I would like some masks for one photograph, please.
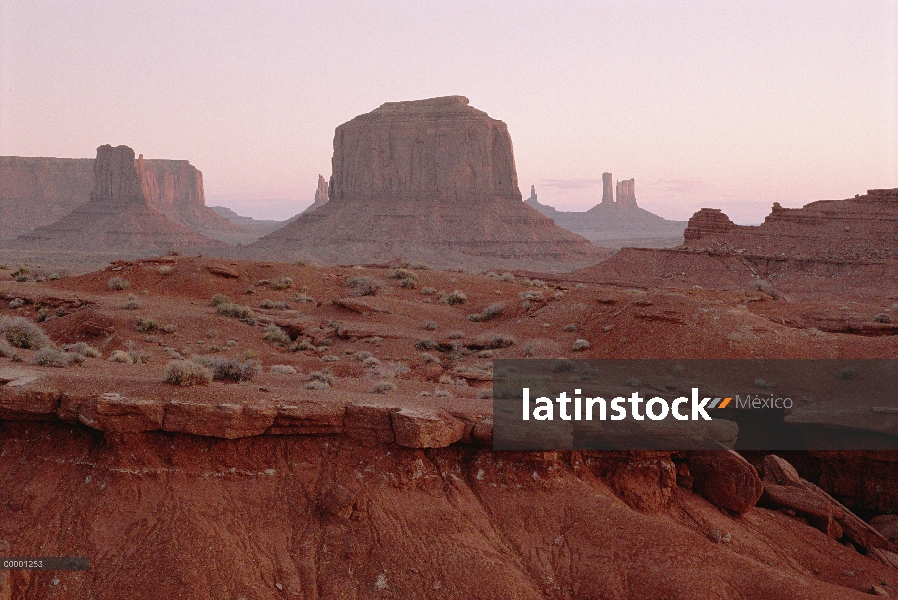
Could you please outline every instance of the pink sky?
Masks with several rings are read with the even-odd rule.
[[[639,205],[668,218],[686,219],[700,206],[720,207],[739,223],[760,222],[774,201],[793,207],[815,200],[846,198],[876,187],[898,187],[898,0],[778,2],[324,2],[51,2],[0,0],[0,155],[92,157],[98,144],[126,144],[149,158],[185,158],[204,172],[206,200],[258,218],[287,218],[312,202],[318,172],[329,177],[333,132],[338,125],[386,102],[458,94],[510,127],[523,196],[536,183],[540,201],[565,210],[585,210],[601,199],[601,172],[611,171],[616,179],[635,178]]]

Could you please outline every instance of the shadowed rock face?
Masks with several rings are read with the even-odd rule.
[[[141,178],[136,167],[134,152],[131,148],[122,145],[114,148],[109,145],[102,145],[97,150],[97,158],[94,164],[94,185],[90,200],[114,202],[137,202],[146,203],[146,199]]]
[[[387,103],[336,128],[328,203],[252,245],[255,255],[281,259],[315,259],[333,263],[380,262],[401,259],[425,262],[434,265],[474,267],[527,267],[557,270],[568,269],[598,261],[596,249],[584,239],[560,228],[521,201],[510,139],[506,125],[469,106],[467,98],[455,96],[418,101]]]

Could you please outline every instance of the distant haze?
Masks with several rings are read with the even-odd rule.
[[[898,187],[898,1],[716,2],[230,2],[52,2],[0,0],[0,155],[92,157],[100,144],[127,144],[148,158],[186,159],[203,171],[207,205],[222,204],[254,218],[287,218],[311,204],[319,172],[329,178],[333,133],[338,125],[385,102],[458,94],[509,126],[523,195],[536,183],[540,202],[565,210],[585,210],[601,200],[601,173],[610,170],[616,179],[635,178],[639,205],[667,218],[686,219],[701,206],[720,207],[739,223],[760,222],[774,201],[793,207],[815,200],[853,197],[869,188]]]

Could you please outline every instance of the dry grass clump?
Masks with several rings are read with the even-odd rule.
[[[309,380],[303,388],[311,390],[327,390],[333,383],[333,374],[328,368],[320,371],[314,371],[309,374]]]
[[[590,347],[590,343],[584,339],[578,339],[573,342],[573,351],[580,351],[588,349]]]
[[[368,393],[379,394],[387,394],[391,392],[396,390],[396,385],[391,382],[386,381],[382,381],[374,384]]]
[[[254,326],[256,323],[256,318],[254,313],[250,307],[244,305],[240,305],[230,302],[225,302],[216,306],[216,312],[221,315],[239,320],[249,325]]]
[[[169,363],[166,368],[164,375],[164,381],[167,383],[184,387],[200,385],[206,385],[212,381],[213,375],[211,371],[206,367],[196,362],[189,360],[176,360]]]
[[[463,331],[458,330],[450,332],[445,335],[449,339],[461,339],[465,337],[465,335]]]
[[[887,313],[879,313],[873,318],[874,322],[888,324],[892,322],[891,316]]]
[[[367,368],[375,368],[381,366],[381,361],[375,357],[369,356],[362,361],[364,366]]]
[[[21,307],[25,305],[25,303],[24,299],[20,298],[15,298],[9,302],[9,308],[12,309],[16,309]]]
[[[273,301],[269,299],[263,299],[260,303],[260,308],[265,309],[284,310],[290,308],[286,301]]]
[[[296,374],[296,370],[294,367],[287,365],[273,365],[269,368],[269,372],[275,374],[292,375]]]
[[[438,348],[439,346],[438,342],[437,342],[432,339],[426,338],[421,340],[420,340],[415,344],[415,348],[419,350],[432,350]]]
[[[39,350],[35,355],[32,362],[36,365],[59,368],[64,368],[75,364],[79,364],[84,361],[84,357],[79,354],[67,352],[52,346],[45,346]]]
[[[174,266],[170,265],[161,265],[158,269],[159,274],[164,277],[169,275],[174,272]]]
[[[564,332],[569,332],[567,333],[575,332],[578,330],[577,326],[574,324],[567,324],[563,329]]]
[[[62,349],[67,352],[72,352],[86,358],[100,358],[102,355],[98,349],[84,342],[79,342],[74,344],[69,344],[63,345]]]
[[[4,338],[0,338],[0,358],[11,358],[18,355],[17,354],[11,344]]]
[[[495,334],[488,337],[479,337],[476,341],[477,345],[483,346],[489,349],[497,349],[509,347],[515,344],[516,340],[512,337],[506,334]]]
[[[421,327],[422,329],[430,331],[436,330],[438,326],[436,322],[431,320],[426,320],[422,322]]]
[[[294,287],[294,281],[289,277],[281,277],[277,279],[272,281],[270,285],[271,289],[279,291]]]
[[[368,276],[358,276],[347,279],[344,284],[345,286],[353,289],[353,296],[374,296],[383,287],[384,283],[379,279]]]
[[[10,317],[0,316],[0,338],[4,338],[8,343],[17,348],[30,349],[39,349],[50,344],[50,342],[43,330],[36,324],[23,317]]]
[[[287,346],[290,344],[291,340],[288,334],[282,329],[276,325],[270,324],[264,329],[264,340],[273,342],[283,346]]]
[[[207,368],[211,371],[214,380],[249,381],[261,372],[261,367],[258,362],[252,359],[248,359],[244,361],[237,359],[227,359],[219,357],[209,356],[195,356],[190,359]]]
[[[114,276],[108,280],[108,285],[109,289],[115,291],[119,291],[124,290],[130,287],[130,283],[126,279],[116,276]]]
[[[150,333],[155,332],[161,330],[161,328],[157,321],[154,319],[146,317],[142,317],[135,320],[135,327],[137,331],[145,333]]]
[[[442,364],[441,363],[440,359],[434,355],[430,353],[425,352],[421,354],[421,358],[424,363],[433,363],[438,365]]]
[[[400,269],[395,269],[389,272],[388,277],[392,279],[398,279],[400,287],[413,288],[417,286],[418,280],[418,275],[409,269],[399,268]]]
[[[473,322],[479,322],[491,320],[502,315],[505,309],[505,304],[501,302],[497,302],[489,305],[481,312],[468,315],[468,319]]]
[[[440,302],[451,305],[458,305],[463,304],[467,301],[467,297],[465,293],[460,290],[455,290],[452,292],[444,295],[440,298]]]
[[[420,293],[423,295],[435,295],[437,292],[436,288],[430,287],[426,287],[422,288]]]
[[[140,308],[140,306],[136,298],[133,294],[129,294],[124,305],[122,305],[122,309],[129,310],[136,310]]]
[[[217,293],[211,297],[210,302],[211,307],[217,307],[224,304],[229,304],[233,301],[227,296],[223,294]]]

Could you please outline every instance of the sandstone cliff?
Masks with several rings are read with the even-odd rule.
[[[867,194],[837,201],[826,200],[814,202],[797,209],[784,208],[776,202],[763,223],[758,226],[737,226],[718,210],[702,209],[690,219],[685,235],[687,249],[704,249],[712,247],[721,250],[731,249],[742,254],[843,261],[898,260],[898,247],[895,243],[895,236],[898,231],[898,188],[868,190]]]
[[[36,229],[16,239],[9,246],[26,250],[51,249],[109,252],[163,251],[178,248],[222,246],[221,242],[214,240],[171,220],[151,206],[147,198],[145,182],[142,171],[146,170],[135,160],[133,150],[125,146],[103,145],[97,149],[97,159],[93,162],[94,174],[94,185],[88,201],[54,223]]]
[[[526,267],[544,269],[569,269],[598,260],[596,251],[588,241],[560,228],[522,202],[507,125],[468,105],[467,98],[453,96],[412,102],[389,102],[336,128],[328,203],[251,246],[256,254],[281,260],[301,258],[337,263],[376,262],[403,259],[447,266],[492,267]]]
[[[50,224],[89,201],[94,187],[94,159],[41,158],[31,157],[0,157],[0,212],[4,217],[0,222],[0,239],[11,239],[42,226]],[[175,222],[204,235],[232,243],[248,243],[260,237],[253,230],[228,221],[205,206],[202,173],[185,160],[143,159],[141,154],[137,171],[143,194],[148,204]],[[134,198],[136,192],[132,189],[129,193]]]
[[[50,224],[88,200],[93,186],[93,159],[80,159],[40,158],[5,156],[0,159],[0,239],[12,239],[37,227]]]

